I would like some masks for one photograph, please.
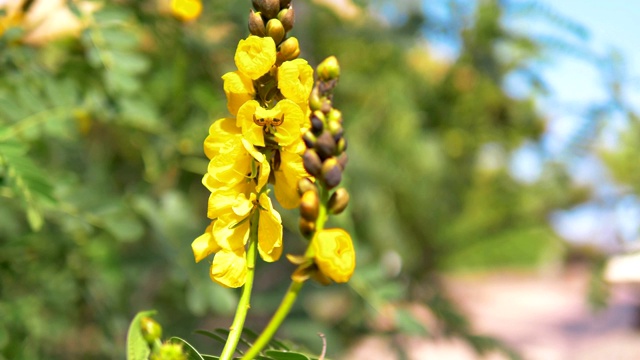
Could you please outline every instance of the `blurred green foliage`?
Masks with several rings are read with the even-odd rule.
[[[238,293],[210,283],[206,264],[194,264],[189,243],[205,229],[207,190],[199,183],[207,165],[201,146],[211,122],[227,114],[220,76],[233,68],[233,48],[245,35],[249,1],[205,2],[202,17],[191,23],[181,23],[152,2],[122,0],[99,2],[95,13],[81,12],[71,0],[68,5],[87,23],[79,36],[34,46],[21,41],[29,29],[17,27],[3,33],[0,43],[0,359],[124,358],[127,323],[140,309],[156,309],[166,334],[177,334],[211,354],[216,347],[191,331],[228,326]],[[343,69],[334,104],[343,111],[351,161],[346,174],[352,201],[347,213],[334,220],[352,231],[358,247],[358,270],[350,286],[308,286],[281,333],[320,354],[319,330],[327,335],[329,355],[335,356],[358,335],[376,331],[389,336],[399,332],[426,335],[438,330],[426,328],[399,306],[391,329],[374,325],[385,306],[409,301],[428,305],[450,335],[464,336],[479,352],[502,344],[472,333],[468,323],[441,291],[439,272],[510,267],[531,268],[561,262],[565,247],[546,222],[550,211],[582,202],[589,193],[574,186],[562,165],[547,163],[537,181],[519,182],[510,175],[507,162],[522,145],[535,145],[544,131],[545,119],[534,109],[534,98],[512,98],[502,89],[506,77],[517,72],[530,75],[532,87],[540,86],[530,62],[545,55],[549,44],[507,31],[503,21],[509,6],[497,1],[482,1],[470,12],[456,12],[452,2],[450,22],[438,23],[416,2],[379,1],[357,1],[357,13],[335,11],[314,3],[294,1],[298,21],[293,33],[300,41],[303,57],[315,65],[326,56],[337,55]],[[284,263],[258,265],[257,293],[252,304],[249,327],[259,331],[278,302],[293,266]],[[625,147],[608,158],[614,173],[627,183],[639,184],[627,170],[638,143],[637,130],[625,137]],[[424,37],[444,32],[460,42],[460,56],[451,63],[432,56]],[[301,251],[295,213],[282,212],[287,232],[287,252]],[[395,6],[401,20],[386,20],[365,10],[367,6]],[[577,31],[567,24],[564,31]]]

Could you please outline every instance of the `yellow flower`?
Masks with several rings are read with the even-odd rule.
[[[183,21],[189,21],[193,20],[198,17],[201,13],[202,9],[202,4],[200,0],[171,0],[170,8],[173,15],[179,19]]]
[[[278,260],[282,252],[282,225],[280,215],[273,207],[269,198],[265,193],[261,193],[258,201],[256,193],[251,193],[248,199],[243,193],[234,197],[229,194],[217,194],[210,199],[208,216],[216,218],[200,237],[191,244],[197,262],[216,252],[210,271],[210,276],[212,280],[224,286],[231,287],[238,287],[244,285],[246,273],[246,261],[245,246],[249,237],[251,224],[250,219],[254,211],[259,211],[258,235],[258,250],[261,257],[264,261],[271,262]]]
[[[325,229],[317,233],[312,242],[315,253],[315,261],[321,273],[338,283],[344,283],[348,281],[352,275],[355,269],[355,253],[350,235],[342,229],[337,228],[335,229]]]
[[[273,134],[277,142],[281,146],[286,146],[292,144],[301,137],[301,129],[305,123],[304,113],[297,104],[290,100],[285,99],[278,102],[274,108],[270,109],[262,108],[256,100],[247,101],[238,111],[236,125],[242,128],[242,136],[255,146],[265,146],[265,142],[264,137],[265,131]]]
[[[270,166],[266,159],[265,155],[261,153],[245,139],[238,136],[233,136],[222,145],[209,163],[207,174],[203,178],[203,184],[213,193],[233,188],[239,189],[236,191],[242,193],[247,193],[252,191],[253,186],[259,192],[267,183],[270,171]],[[257,184],[250,181],[251,177],[257,179]]]
[[[250,100],[254,99],[255,92],[252,79],[240,71],[226,73],[222,78],[224,81],[224,90],[227,97],[227,107],[231,114],[235,116],[237,113],[241,105]]]
[[[293,152],[288,150],[296,148],[291,146],[280,150],[280,164],[278,168],[273,170],[275,179],[274,189],[276,198],[282,207],[286,209],[292,209],[298,207],[300,201],[300,197],[297,190],[298,183],[301,178],[310,177],[304,168],[302,157],[299,152]]]
[[[225,143],[231,139],[237,138],[239,140],[241,137],[241,130],[235,124],[237,119],[233,118],[223,118],[216,121],[210,126],[208,135],[204,142],[204,151],[207,157],[210,159],[214,158],[225,144]]]
[[[276,59],[276,48],[274,40],[270,37],[249,36],[248,38],[240,41],[237,48],[234,59],[236,65],[239,70],[252,79],[255,80],[267,73],[275,63]]]
[[[278,69],[278,86],[283,96],[306,108],[313,85],[314,81],[313,76],[313,70],[304,59],[296,59],[291,61],[285,61]]]

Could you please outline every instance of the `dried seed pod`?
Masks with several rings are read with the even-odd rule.
[[[333,155],[336,147],[336,143],[333,137],[330,132],[326,130],[319,136],[318,136],[315,144],[315,148],[318,154],[323,161]]]
[[[322,179],[328,188],[331,189],[338,185],[340,183],[342,176],[342,170],[335,156],[330,158],[326,159],[322,165],[321,172]]]
[[[300,213],[303,218],[309,221],[314,221],[317,219],[319,212],[319,201],[318,192],[311,190],[305,192],[302,196],[300,200]]]
[[[319,175],[322,167],[322,162],[315,150],[311,149],[307,149],[303,155],[303,164],[305,169],[310,175],[315,176]]]
[[[350,198],[349,194],[345,188],[338,188],[332,195],[329,200],[328,205],[329,212],[332,214],[339,214],[347,207]]]
[[[264,37],[266,34],[266,30],[265,25],[260,12],[254,12],[254,10],[250,10],[248,25],[250,33],[253,35]]]

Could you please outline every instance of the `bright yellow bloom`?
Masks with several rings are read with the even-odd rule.
[[[251,193],[248,198],[244,194],[218,193],[210,197],[208,217],[215,219],[202,235],[192,243],[192,247],[196,263],[211,254],[216,253],[209,273],[212,280],[224,286],[231,287],[238,287],[244,285],[246,273],[246,261],[245,246],[249,237],[251,224],[250,219],[255,211],[259,211],[258,235],[258,251],[264,261],[271,262],[278,260],[282,252],[282,226],[280,214],[273,208],[270,198],[265,193],[261,193],[258,201],[256,193]]]
[[[275,179],[274,189],[276,198],[282,207],[286,209],[292,209],[299,206],[300,198],[297,189],[299,180],[309,176],[305,169],[302,161],[302,157],[299,152],[293,152],[288,149],[294,150],[296,146],[290,146],[280,151],[280,166],[273,170]]]
[[[266,159],[265,155],[261,153],[245,139],[235,135],[219,148],[219,152],[213,157],[209,163],[207,174],[203,178],[203,183],[212,193],[233,188],[239,189],[236,192],[247,193],[254,190],[259,191],[267,184],[270,171],[270,166]],[[250,182],[252,177],[257,179],[257,183]]]
[[[201,13],[202,9],[202,5],[201,0],[171,0],[170,8],[173,15],[179,19],[183,21],[190,21],[196,19]]]
[[[317,233],[315,238],[311,241],[315,252],[315,262],[322,273],[329,278],[338,283],[344,283],[348,281],[352,275],[355,269],[355,253],[350,235],[342,229],[337,228],[335,229],[325,229]]]
[[[245,39],[240,41],[237,48],[234,59],[237,68],[246,75],[255,80],[267,73],[275,63],[276,59],[276,48],[274,40],[270,37],[261,37],[252,35]]]
[[[285,99],[278,102],[274,108],[270,109],[262,108],[256,100],[247,101],[238,111],[236,126],[242,127],[242,136],[255,146],[265,146],[264,135],[266,131],[274,135],[277,142],[280,146],[286,146],[291,144],[300,138],[302,127],[306,124],[304,114],[297,104],[290,100]]]
[[[235,124],[237,119],[233,118],[223,118],[216,121],[210,126],[208,135],[204,142],[204,151],[207,157],[211,159],[217,155],[222,147],[231,139],[236,138],[241,139],[241,131]]]
[[[296,59],[291,61],[285,61],[278,69],[278,86],[283,96],[302,106],[301,107],[306,108],[313,85],[314,81],[313,76],[313,70],[304,59]]]
[[[255,92],[252,79],[240,71],[226,73],[222,78],[224,81],[224,90],[227,97],[227,107],[231,114],[235,116],[237,113],[241,105],[250,100],[254,99]]]

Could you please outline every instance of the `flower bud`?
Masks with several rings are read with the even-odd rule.
[[[302,196],[300,200],[300,213],[302,217],[309,221],[314,221],[317,219],[319,212],[319,201],[318,192],[311,190],[305,192]]]
[[[318,191],[316,185],[308,178],[303,178],[298,181],[298,191],[301,196],[306,192],[309,191],[313,191],[317,192]]]
[[[310,131],[306,131],[303,135],[302,138],[304,142],[306,147],[310,149],[315,147],[315,143],[317,139],[315,135]]]
[[[309,101],[309,105],[312,111],[313,110],[320,110],[323,102],[319,95],[318,89],[314,87],[311,93]]]
[[[298,40],[294,37],[289,37],[280,44],[279,56],[283,62],[288,60],[292,60],[298,57],[300,53],[300,49]]]
[[[342,124],[342,115],[340,111],[334,108],[332,108],[327,115],[327,121],[330,122],[336,122],[340,124]]]
[[[313,176],[317,176],[320,172],[322,167],[322,162],[320,158],[316,152],[312,149],[307,149],[303,155],[303,164],[305,169],[309,174]]]
[[[337,121],[333,120],[329,120],[328,123],[328,129],[330,133],[333,137],[335,141],[337,141],[342,137],[343,133],[343,129],[341,124]]]
[[[328,209],[331,214],[339,214],[347,207],[350,198],[349,194],[345,188],[338,188],[331,196],[328,203]]]
[[[346,167],[348,160],[348,156],[346,152],[342,152],[339,156],[338,158],[338,162],[342,170],[344,170]],[[346,146],[346,141],[345,143],[345,148]]]
[[[346,151],[347,149],[347,140],[343,137],[341,137],[338,141],[336,147],[336,153],[340,155]]]
[[[280,5],[279,0],[252,0],[253,5],[256,10],[263,13],[266,18],[269,19],[276,17],[280,9]]]
[[[183,349],[182,343],[178,343],[164,342],[158,351],[151,354],[149,358],[151,360],[187,360],[188,358]]]
[[[335,156],[330,158],[326,159],[322,165],[321,171],[322,179],[328,188],[331,189],[338,185],[340,183],[342,176],[342,170]]]
[[[330,131],[325,130],[320,136],[318,136],[315,144],[315,148],[317,152],[320,157],[320,159],[324,160],[334,155],[334,152],[336,147],[336,143],[333,137],[329,132]]]
[[[266,30],[265,25],[260,12],[255,12],[252,10],[250,10],[249,20],[248,25],[250,33],[253,35],[264,37],[266,34]]]
[[[281,21],[285,30],[285,32],[289,32],[293,27],[294,23],[294,18],[295,14],[293,8],[285,8],[279,12],[277,16],[277,19]]]
[[[280,44],[284,37],[285,33],[284,27],[280,21],[276,19],[272,19],[267,22],[266,27],[266,31],[267,35],[273,39],[276,45]]]
[[[324,124],[322,120],[314,113],[311,117],[311,130],[314,134],[318,135],[322,133],[324,128]]]
[[[338,78],[340,74],[340,68],[336,56],[330,56],[320,63],[317,68],[318,77],[322,80],[325,81],[333,80]]]
[[[299,221],[299,229],[302,235],[306,237],[312,235],[315,230],[315,221],[309,221],[301,217]]]
[[[289,6],[291,2],[291,0],[279,0],[281,10],[282,9],[289,7]]]
[[[162,329],[160,325],[156,321],[149,317],[143,317],[140,322],[141,330],[143,336],[147,343],[152,344],[157,340],[161,338],[162,334]]]

